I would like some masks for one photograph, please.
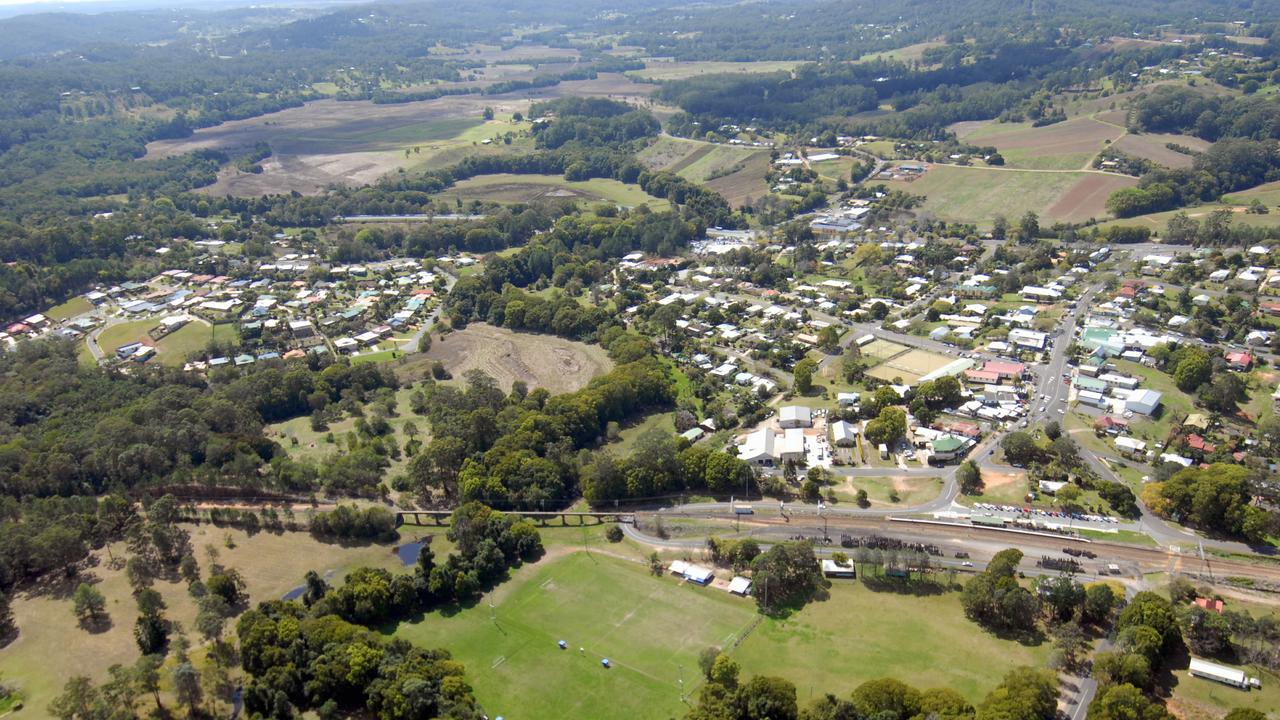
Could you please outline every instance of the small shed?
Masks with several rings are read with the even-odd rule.
[[[856,578],[856,571],[852,563],[841,564],[831,559],[822,559],[822,568],[824,576],[831,578]]]
[[[730,581],[728,591],[732,594],[739,595],[744,597],[750,594],[752,584],[750,579],[742,576],[736,576]]]

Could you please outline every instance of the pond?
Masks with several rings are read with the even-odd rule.
[[[416,563],[423,547],[430,542],[430,535],[419,540],[403,544],[395,548],[396,553],[403,565],[408,566],[412,565]]]

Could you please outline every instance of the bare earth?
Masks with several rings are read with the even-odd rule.
[[[468,370],[478,368],[493,377],[500,387],[509,390],[515,380],[525,381],[529,388],[544,387],[554,394],[574,391],[584,386],[594,377],[608,372],[613,365],[602,348],[547,335],[521,333],[478,323],[434,341],[432,346],[421,362],[412,362],[402,367],[401,372],[417,378],[436,360],[440,360],[455,378],[461,379]]]
[[[1140,135],[1128,134],[1113,144],[1113,147],[1134,156],[1150,160],[1170,168],[1189,168],[1193,162],[1193,157],[1167,148],[1166,144],[1171,142],[1202,152],[1211,144],[1197,137],[1173,134],[1144,134]]]
[[[1091,218],[1105,218],[1105,203],[1110,194],[1122,188],[1136,185],[1136,179],[1116,175],[1090,174],[1082,179],[1049,208],[1048,216],[1060,218],[1073,222],[1085,221]]]

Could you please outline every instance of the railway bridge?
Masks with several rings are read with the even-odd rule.
[[[530,511],[520,511],[502,511],[506,514],[514,515],[538,522],[541,527],[558,520],[561,526],[574,526],[597,525],[608,523],[635,524],[635,513],[631,512]],[[445,510],[404,510],[396,512],[397,527],[411,521],[422,526],[429,523],[441,526],[446,525],[453,511]]]

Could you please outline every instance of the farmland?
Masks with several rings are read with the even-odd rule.
[[[521,124],[499,119],[487,123],[481,120],[483,109],[490,106],[501,119],[515,112],[526,112],[533,101],[564,96],[608,96],[643,104],[656,86],[634,83],[620,74],[602,74],[596,79],[561,83],[557,86],[497,95],[454,95],[431,100],[394,104],[326,99],[249,119],[231,121],[197,131],[187,138],[151,142],[147,147],[147,159],[170,157],[203,149],[221,150],[233,156],[263,141],[270,145],[274,154],[262,162],[263,173],[245,173],[232,168],[222,170],[216,183],[200,190],[215,195],[257,196],[266,193],[314,193],[331,184],[369,184],[391,170],[453,164],[469,153],[519,152],[523,145],[479,144],[482,140],[522,129]]]
[[[758,61],[750,62],[706,61],[678,62],[647,62],[645,69],[626,72],[628,77],[659,82],[684,79],[711,74],[764,73],[790,71],[802,63],[794,61]]]
[[[500,387],[509,390],[515,380],[525,381],[529,388],[544,387],[554,393],[568,392],[584,386],[590,379],[611,369],[612,364],[601,347],[567,340],[547,335],[525,334],[478,323],[435,340],[428,354],[416,356],[399,370],[405,378],[420,379],[432,362],[439,359],[455,377],[460,378],[470,369],[482,369],[495,379]]]
[[[1010,168],[1047,170],[1073,170],[1086,169],[1094,156],[1106,146],[1106,142],[1118,139],[1125,131],[1121,128],[1089,118],[1077,118],[1068,121],[1035,128],[1029,123],[988,123],[969,128],[960,137],[963,141],[977,145],[993,145],[998,149]]]
[[[764,149],[715,144],[669,137],[661,137],[637,156],[647,167],[674,172],[687,179],[703,184],[722,195],[733,207],[740,207],[768,193],[765,177],[769,167],[769,152]]]
[[[888,183],[890,187],[926,197],[923,210],[949,221],[967,221],[988,227],[997,214],[1013,219],[1029,211],[1037,212],[1043,220],[1076,222],[1106,217],[1105,200],[1115,190],[1136,185],[1136,178],[1096,172],[1045,171],[949,166],[934,166],[922,177],[913,181],[896,181]]]
[[[1215,211],[1224,209],[1232,211],[1231,224],[1236,225],[1267,228],[1280,226],[1280,214],[1273,212],[1266,214],[1253,214],[1244,212],[1245,205],[1255,192],[1269,186],[1265,185],[1253,189],[1232,194],[1223,198],[1242,204],[1224,203],[1210,203],[1181,209],[1143,215],[1120,219],[1110,220],[1100,225],[1102,229],[1117,225],[1136,225],[1148,227],[1153,233],[1161,233],[1166,229],[1168,221],[1180,212],[1185,212],[1190,219],[1201,222]],[[1260,198],[1266,197],[1265,191],[1259,193]]]
[[[653,209],[666,209],[669,205],[668,201],[650,196],[637,186],[605,178],[594,178],[583,181],[568,181],[557,175],[527,174],[494,174],[475,177],[457,183],[442,193],[441,197],[450,200],[457,198],[464,202],[475,200],[510,203],[526,203],[541,200],[561,200],[577,202],[591,202],[604,201],[628,207],[647,206]]]
[[[1166,147],[1169,142],[1202,152],[1210,146],[1208,142],[1192,136],[1169,134],[1135,134],[1131,133],[1123,136],[1111,146],[1116,149],[1137,157],[1146,159],[1171,168],[1183,168],[1190,167],[1194,159],[1191,155],[1181,153]]]

